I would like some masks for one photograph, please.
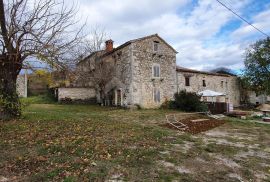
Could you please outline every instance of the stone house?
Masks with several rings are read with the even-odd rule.
[[[97,98],[97,102],[102,102],[102,91],[105,95],[105,100],[103,104],[110,105],[117,105],[126,107],[139,106],[145,108],[158,108],[164,101],[172,99],[175,92],[185,90],[193,92],[197,92],[209,89],[220,92],[226,93],[226,98],[222,100],[218,97],[216,101],[227,102],[231,102],[235,106],[240,105],[240,91],[237,77],[231,75],[207,72],[199,71],[176,66],[176,57],[177,51],[157,34],[153,34],[142,38],[131,40],[115,48],[113,46],[113,40],[106,41],[106,46],[105,50],[98,51],[91,54],[77,64],[77,70],[78,76],[74,84],[74,88],[59,88],[58,93],[59,100],[66,98],[76,99],[89,98]],[[106,67],[99,69],[99,65],[110,65],[108,70],[104,71]],[[102,79],[105,87],[101,90],[100,82],[95,82]],[[92,76],[98,72],[98,70],[102,72],[96,77]]]
[[[111,104],[129,107],[130,106],[139,105],[145,108],[151,108],[158,107],[167,99],[172,99],[173,95],[176,91],[176,55],[177,51],[172,48],[166,41],[156,34],[129,41],[116,48],[113,48],[113,40],[106,41],[106,48],[105,50],[93,53],[77,64],[77,70],[85,77],[86,73],[92,70],[96,71],[97,63],[104,62],[114,68],[111,77],[106,83],[104,90],[106,94],[106,104]],[[91,79],[82,79],[82,77],[78,77],[76,86],[95,88],[96,92],[95,95],[99,101],[101,95],[100,90]],[[104,73],[104,77],[109,76]]]

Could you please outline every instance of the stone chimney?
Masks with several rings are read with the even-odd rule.
[[[106,47],[106,52],[111,52],[113,49],[113,40],[110,39],[110,40],[105,41]]]

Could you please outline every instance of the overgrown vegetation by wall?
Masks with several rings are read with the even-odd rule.
[[[183,111],[192,112],[204,112],[208,110],[208,109],[207,105],[200,101],[201,96],[200,96],[195,93],[191,92],[187,92],[184,90],[177,93],[175,93],[174,96],[174,100],[164,102],[161,107],[164,108],[175,109]]]

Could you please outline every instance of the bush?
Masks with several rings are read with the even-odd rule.
[[[60,100],[61,105],[62,104],[69,104],[73,103],[72,99],[68,97],[66,97]]]
[[[208,109],[207,105],[201,102],[200,99],[201,97],[195,93],[183,91],[182,91],[178,93],[175,93],[174,97],[174,101],[168,101],[166,104],[168,108],[174,109],[178,109],[183,111],[192,112],[206,112]]]
[[[175,102],[171,100],[167,100],[167,98],[162,104],[160,107],[162,109],[176,109],[175,104]]]

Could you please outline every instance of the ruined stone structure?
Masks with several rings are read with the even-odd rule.
[[[176,66],[176,57],[177,51],[156,34],[129,41],[114,49],[112,40],[106,41],[106,49],[101,51],[95,52],[90,55],[78,63],[77,68],[79,75],[76,81],[76,87],[91,87],[96,91],[91,92],[96,94],[97,99],[100,103],[103,91],[105,95],[105,104],[109,104],[130,107],[137,105],[144,108],[155,108],[160,106],[164,101],[172,99],[174,94],[178,91],[183,90],[194,92],[202,91],[208,89],[226,94],[226,100],[222,101],[230,102],[237,106],[240,104],[240,98],[239,87],[236,76],[198,71],[184,68]],[[100,71],[98,65],[106,65],[110,65],[108,70],[104,73],[105,67],[100,70],[104,71],[98,76],[103,76],[104,89],[100,87],[99,77],[93,78],[94,73]],[[59,89],[62,99],[69,93],[61,94]]]
[[[21,97],[27,97],[27,74],[22,74],[24,75],[19,75],[17,78],[16,85],[17,83],[17,92],[20,98]]]

